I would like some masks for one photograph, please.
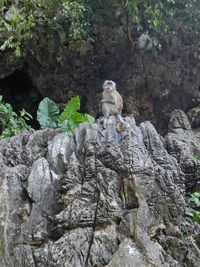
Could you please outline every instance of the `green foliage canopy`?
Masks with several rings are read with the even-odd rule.
[[[159,1],[155,0],[125,0],[125,5],[130,12],[132,16],[133,22],[138,31],[141,32],[147,31],[152,33],[163,34],[167,33],[173,25],[174,25],[178,22],[185,26],[186,26],[190,29],[200,31],[200,25],[199,23],[200,19],[200,0],[163,0]]]
[[[81,2],[85,1],[71,0],[58,0],[60,1],[50,0],[0,0],[0,27],[1,31],[0,42],[0,50],[3,51],[7,49],[13,49],[17,57],[21,57],[22,47],[28,40],[38,38],[37,28],[38,26],[42,27],[43,26],[48,33],[58,30],[63,22],[68,28],[69,39],[76,40],[85,38],[87,34],[88,25],[86,17],[87,9],[87,5]]]
[[[101,9],[105,10],[103,19],[106,19],[105,16],[107,8],[106,1],[98,0],[57,0],[0,0],[0,27],[1,31],[0,40],[0,50],[3,51],[8,49],[12,49],[17,57],[22,56],[23,47],[27,41],[39,38],[38,30],[43,26],[44,31],[47,36],[51,33],[58,30],[64,26],[65,31],[68,35],[70,41],[84,39],[88,38],[88,34],[90,29],[91,20],[90,16],[94,18]],[[168,32],[175,24],[180,23],[188,28],[196,31],[200,30],[200,0],[163,0],[159,1],[155,0],[122,0],[122,3],[131,15],[133,23],[139,32],[146,32],[157,35],[164,34]],[[113,6],[113,12],[115,11]]]

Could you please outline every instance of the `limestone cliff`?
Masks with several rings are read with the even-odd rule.
[[[44,267],[49,266],[72,267],[108,267],[179,266],[198,267],[200,260],[200,228],[185,215],[186,203],[185,193],[191,188],[197,188],[199,183],[200,162],[193,157],[193,153],[200,148],[198,139],[191,130],[190,125],[184,112],[177,110],[172,115],[167,136],[163,138],[158,134],[150,122],[144,122],[137,126],[133,117],[126,117],[126,129],[120,133],[116,131],[116,123],[115,118],[111,117],[109,126],[105,130],[100,123],[94,126],[82,124],[73,135],[64,133],[58,130],[43,130],[30,134],[25,132],[8,140],[0,141],[0,267]]]

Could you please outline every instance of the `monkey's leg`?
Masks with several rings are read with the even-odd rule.
[[[109,122],[109,115],[110,109],[109,108],[109,104],[105,103],[102,105],[103,116],[104,115],[103,127],[106,128]]]
[[[121,123],[125,124],[126,123],[122,117],[121,114],[117,113],[119,114],[116,114],[117,118]]]

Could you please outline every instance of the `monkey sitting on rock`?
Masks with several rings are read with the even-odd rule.
[[[120,123],[118,123],[116,127],[118,131],[120,131],[124,130],[125,125],[125,121],[123,119],[121,115],[123,107],[123,100],[116,88],[116,83],[111,80],[105,80],[105,81],[103,84],[103,90],[101,102],[102,104],[102,111],[105,118],[106,116],[107,122],[108,124],[109,120],[109,116],[114,115],[116,115]]]

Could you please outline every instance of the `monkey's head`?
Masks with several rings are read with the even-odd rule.
[[[116,90],[116,83],[114,81],[110,80],[105,80],[105,82],[103,84],[103,90],[109,91]]]

